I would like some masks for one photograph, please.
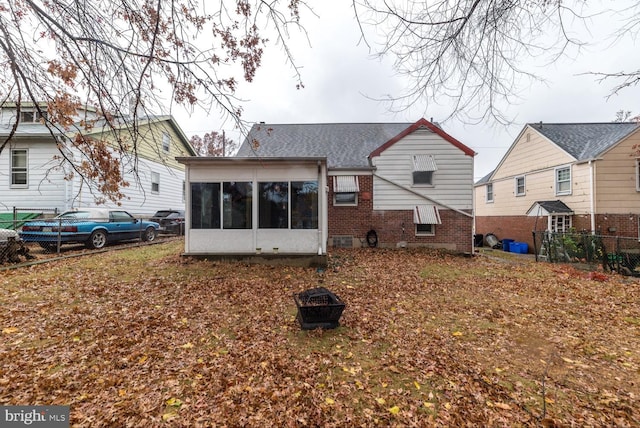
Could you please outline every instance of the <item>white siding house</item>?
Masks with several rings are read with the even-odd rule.
[[[93,206],[101,195],[96,188],[81,180],[77,173],[73,174],[69,162],[61,162],[61,154],[56,145],[55,138],[68,138],[72,135],[52,134],[46,126],[35,118],[30,122],[20,122],[15,133],[0,154],[0,212],[9,212],[15,209],[22,211],[63,211],[74,208]],[[141,137],[138,144],[137,178],[134,172],[134,159],[123,162],[122,173],[129,186],[122,189],[125,197],[120,201],[120,207],[134,214],[147,215],[161,209],[184,209],[184,166],[175,161],[176,156],[196,155],[194,151],[178,125],[169,115],[142,120],[137,131]],[[0,139],[7,138],[15,121],[16,107],[10,105],[0,109]],[[163,135],[173,143],[165,153],[156,149]],[[79,159],[79,153],[72,150],[64,154],[71,159]],[[92,136],[100,136],[103,130],[97,129],[91,131]],[[115,203],[107,202],[104,207],[116,207]],[[87,115],[95,115],[90,110]],[[130,132],[124,128],[123,133]]]

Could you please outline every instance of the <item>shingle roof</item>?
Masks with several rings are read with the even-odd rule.
[[[563,202],[559,200],[553,201],[537,201],[531,206],[527,212],[529,214],[533,213],[536,214],[541,214],[537,208],[541,208],[545,211],[544,215],[553,214],[572,214],[574,211]]]
[[[328,168],[363,168],[370,167],[367,156],[379,147],[411,126],[413,123],[329,123],[325,124],[255,124],[236,154],[239,157],[326,157]],[[257,150],[252,150],[250,141],[257,141]]]
[[[637,123],[621,122],[610,122],[608,123],[566,123],[562,124],[542,123],[530,123],[529,125],[548,138],[579,161],[595,158],[627,136],[638,127]]]

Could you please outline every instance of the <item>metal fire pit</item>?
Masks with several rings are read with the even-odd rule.
[[[345,303],[336,295],[324,287],[319,287],[294,294],[294,300],[298,309],[297,319],[303,330],[310,330],[319,328],[326,329],[333,329],[339,326],[339,320],[345,307]]]

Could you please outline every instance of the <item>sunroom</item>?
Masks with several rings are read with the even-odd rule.
[[[186,214],[185,243],[185,255],[220,256],[224,257],[274,259],[303,256],[325,257],[327,238],[327,205],[326,158],[260,158],[180,157],[178,161],[186,166],[185,195]]]

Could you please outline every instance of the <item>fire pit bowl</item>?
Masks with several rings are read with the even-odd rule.
[[[324,287],[319,287],[294,294],[294,300],[298,309],[297,318],[303,330],[310,330],[319,328],[326,329],[333,329],[339,326],[339,320],[345,307],[345,303],[336,295]]]

